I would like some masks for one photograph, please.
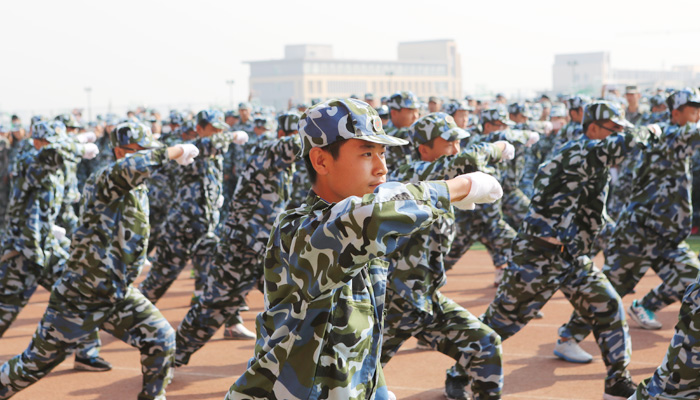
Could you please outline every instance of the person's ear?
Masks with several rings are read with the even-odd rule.
[[[317,175],[322,176],[328,175],[330,171],[330,166],[332,155],[328,152],[318,147],[315,147],[310,150],[309,155],[310,160],[313,167],[316,171]]]
[[[118,159],[124,158],[126,154],[126,152],[123,148],[119,147],[115,147],[114,150],[115,157]]]
[[[427,154],[426,154],[428,151],[427,146],[424,144],[420,144],[418,147],[418,151],[420,155],[422,160],[424,160],[427,158]]]

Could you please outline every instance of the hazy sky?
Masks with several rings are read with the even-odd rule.
[[[310,2],[280,1],[154,1],[0,0],[0,112],[50,115],[75,107],[87,107],[86,87],[92,87],[92,115],[105,112],[110,104],[114,112],[142,103],[162,110],[230,103],[226,80],[234,79],[234,99],[237,103],[247,97],[249,68],[242,61],[283,58],[285,44],[317,43],[333,45],[335,57],[366,59],[396,59],[398,42],[438,39],[455,39],[462,57],[465,93],[486,89],[511,93],[550,88],[554,54],[610,50],[614,68],[657,69],[686,64],[700,64],[700,0],[639,1],[615,0],[577,2],[560,0],[426,1],[322,1]]]

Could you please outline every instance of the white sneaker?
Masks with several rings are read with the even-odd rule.
[[[579,345],[576,341],[572,339],[565,341],[558,339],[553,352],[556,356],[568,362],[577,363],[588,363],[592,361],[593,357],[579,346]]]
[[[654,312],[645,308],[637,303],[637,300],[634,300],[630,306],[628,310],[631,319],[637,323],[641,328],[651,330],[657,330],[662,328],[662,324],[656,319]]]
[[[397,399],[395,395],[392,391],[388,391],[388,396],[389,400],[395,400]]]
[[[504,267],[500,268],[496,268],[495,272],[494,283],[494,287],[498,287],[503,278],[504,274]]]
[[[245,327],[244,325],[239,323],[230,327],[226,327],[224,331],[224,340],[247,340],[256,339],[256,335]]]

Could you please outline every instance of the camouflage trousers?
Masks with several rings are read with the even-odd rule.
[[[66,257],[57,257],[50,254],[48,267],[44,268],[29,260],[20,253],[16,254],[12,249],[5,249],[2,255],[3,260],[0,264],[0,338],[4,335],[21,311],[27,304],[39,285],[50,291],[54,283],[62,271],[66,261]],[[92,358],[98,356],[101,345],[97,328],[79,347],[76,352],[79,358]]]
[[[263,256],[239,242],[235,241],[231,243],[221,243],[218,247],[214,257],[209,257],[208,276],[204,291],[197,302],[192,306],[177,330],[177,349],[175,359],[178,366],[187,364],[191,355],[202,347],[226,321],[236,317],[248,293],[259,280],[263,273],[262,262]]]
[[[505,221],[512,227],[517,230],[528,211],[530,201],[519,188],[504,193],[501,203],[502,205],[502,210]]]
[[[574,308],[591,325],[607,369],[607,382],[612,383],[629,376],[627,368],[630,361],[631,345],[628,328],[621,299],[603,273],[596,267],[588,256],[574,258],[561,246],[554,246],[532,238],[517,236],[513,242],[513,259],[506,270],[502,281],[498,288],[496,296],[481,320],[495,330],[504,340],[516,333],[527,324],[554,294],[557,290],[561,290]]]
[[[212,254],[218,242],[218,237],[212,233],[197,237],[185,232],[180,228],[174,227],[165,222],[161,227],[161,231],[157,238],[154,257],[151,259],[152,265],[144,281],[140,284],[139,289],[148,299],[155,303],[161,298],[176,279],[191,258],[195,274],[195,298],[203,290],[207,277],[206,258]]]
[[[688,286],[694,282],[700,269],[700,261],[685,241],[678,244],[670,242],[649,229],[631,222],[626,222],[619,226],[614,236],[610,238],[609,246],[606,251],[606,264],[603,271],[621,298],[630,293],[649,268],[652,268],[663,282],[654,288],[639,303],[651,311],[657,311],[681,299]],[[569,322],[560,329],[560,336],[572,338],[579,342],[585,339],[591,330],[585,319],[574,312]]]
[[[413,336],[429,343],[431,347],[455,360],[455,365],[447,370],[447,375],[457,378],[466,385],[471,384],[474,399],[500,399],[503,385],[502,352],[500,337],[471,313],[437,291],[434,298],[432,315],[418,309],[391,289],[387,287],[387,311],[385,319],[381,359],[382,366],[386,365],[407,339]]]
[[[445,269],[450,270],[468,250],[471,246],[477,242],[481,242],[486,248],[490,255],[495,266],[501,266],[506,264],[510,260],[511,254],[511,243],[516,234],[512,227],[506,223],[502,217],[485,214],[474,214],[482,212],[478,208],[474,211],[455,210],[455,222],[456,234],[450,250],[444,258]]]
[[[42,378],[63,361],[75,348],[98,328],[103,329],[116,337],[140,350],[143,379],[143,387],[138,399],[149,399],[165,400],[165,389],[170,379],[175,348],[175,334],[171,326],[156,307],[134,288],[129,288],[125,298],[110,307],[101,307],[85,311],[77,311],[73,305],[59,298],[56,293],[52,293],[48,307],[28,347],[23,353],[12,358],[0,367],[0,399],[6,399]]]
[[[667,400],[700,399],[700,280],[696,280],[693,284],[689,286],[683,298],[679,316],[679,320],[675,327],[675,332],[661,365],[657,369],[651,378],[645,380],[639,384],[636,394],[629,398],[633,400]]]

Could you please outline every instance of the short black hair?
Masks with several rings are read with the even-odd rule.
[[[334,160],[338,159],[341,146],[347,142],[347,138],[343,140],[337,141],[329,145],[322,147],[322,150],[326,151],[330,153]],[[309,179],[312,184],[316,183],[317,173],[313,167],[308,154],[303,157]]]

